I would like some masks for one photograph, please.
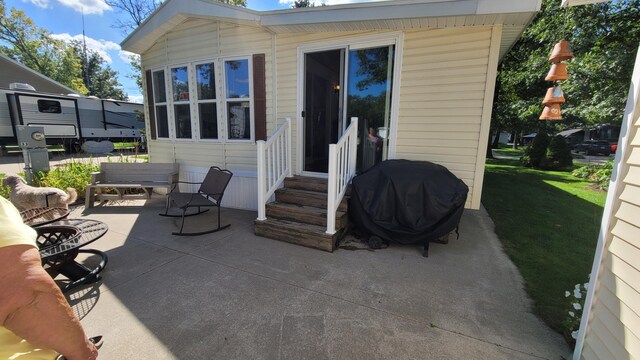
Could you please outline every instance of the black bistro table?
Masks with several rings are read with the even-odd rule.
[[[70,282],[62,287],[62,291],[68,291],[80,285],[93,283],[100,280],[99,273],[105,268],[108,261],[107,254],[98,250],[81,248],[97,240],[106,234],[108,230],[108,225],[97,220],[81,219],[65,219],[69,212],[65,208],[66,214],[61,210],[48,211],[32,209],[31,213],[22,215],[26,224],[32,226],[38,233],[38,240],[39,250],[43,265],[54,278],[58,273],[68,278]],[[74,260],[81,253],[86,253],[97,255],[100,259],[99,263],[91,268]],[[32,216],[37,213],[41,213],[43,217]]]

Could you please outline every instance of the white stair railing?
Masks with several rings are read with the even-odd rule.
[[[286,177],[292,176],[291,155],[291,118],[285,118],[284,123],[266,141],[262,140],[257,141],[257,171],[258,205],[258,216],[257,220],[261,221],[266,220],[266,203]]]
[[[337,143],[329,145],[328,185],[327,212],[327,228],[326,233],[333,235],[336,231],[335,224],[336,212],[350,182],[355,174],[356,168],[357,137],[358,121],[358,117],[351,117],[351,123]]]

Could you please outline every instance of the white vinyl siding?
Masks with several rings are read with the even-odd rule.
[[[406,31],[403,52],[403,68],[401,79],[400,100],[396,154],[397,158],[428,161],[443,165],[467,184],[470,190],[466,207],[479,208],[479,194],[483,171],[477,171],[478,156],[486,153],[481,136],[483,116],[486,104],[485,97],[491,94],[485,91],[489,69],[498,65],[490,63],[490,51],[492,36],[492,28],[466,28],[462,29],[441,29],[421,31]]]
[[[273,35],[258,28],[217,22],[212,20],[191,19],[175,27],[157,41],[155,45],[141,55],[142,62],[144,69],[170,68],[187,64],[192,67],[199,63],[213,60],[218,61],[215,74],[218,92],[224,86],[223,61],[227,58],[235,58],[242,57],[250,59],[253,54],[265,54],[265,77],[267,92],[267,120],[269,129],[273,128],[273,116],[272,53]],[[157,162],[163,161],[178,162],[183,165],[206,169],[213,165],[234,170],[256,171],[256,148],[254,142],[237,143],[233,142],[225,142],[227,132],[226,117],[224,121],[220,121],[218,130],[219,142],[197,140],[199,131],[196,123],[192,129],[196,140],[180,141],[162,139],[159,141],[149,140],[149,147],[152,161]],[[223,112],[224,107],[222,102],[218,102],[218,113]],[[173,113],[169,117],[172,122]],[[149,111],[145,106],[145,112]]]
[[[617,171],[613,176],[603,220],[603,226],[593,270],[598,274],[591,282],[592,291],[587,298],[587,318],[581,329],[584,336],[579,359],[640,359],[640,281],[640,202],[640,96],[636,93],[640,86],[640,54],[638,55],[629,100],[615,164]],[[578,338],[578,347],[582,339]]]

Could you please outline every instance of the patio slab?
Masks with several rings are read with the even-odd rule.
[[[568,347],[560,335],[549,329],[533,314],[518,271],[503,252],[485,211],[465,211],[460,228],[460,238],[446,245],[432,244],[429,258],[423,258],[417,246],[394,246],[376,251],[339,249],[329,253],[264,238],[253,236],[253,212],[229,209],[222,209],[222,222],[232,224],[226,231],[195,237],[182,237],[170,235],[178,228],[175,219],[157,216],[163,209],[163,198],[93,208],[83,214],[80,206],[71,215],[106,221],[111,230],[93,246],[107,252],[110,259],[101,284],[78,289],[70,295],[72,304],[90,335],[105,335],[105,345],[101,351],[103,358],[149,359],[212,359],[216,358],[311,359],[560,359],[569,355]],[[214,212],[187,219],[190,229],[213,225],[216,218]]]

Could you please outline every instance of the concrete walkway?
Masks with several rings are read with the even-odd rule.
[[[223,209],[222,218],[232,226],[218,233],[194,237],[171,236],[177,220],[156,215],[163,209],[163,197],[159,196],[147,202],[135,201],[94,208],[84,214],[81,206],[73,210],[72,217],[84,217],[104,221],[111,227],[109,233],[91,246],[108,252],[109,262],[102,283],[78,289],[69,294],[69,299],[90,335],[104,334],[105,343],[100,356],[105,359],[489,359],[560,359],[568,356],[570,350],[560,335],[550,330],[533,314],[518,271],[505,255],[493,230],[492,222],[485,211],[465,211],[460,228],[460,239],[452,239],[448,245],[432,244],[429,258],[423,258],[419,248],[414,246],[392,246],[383,250],[337,251],[329,253],[253,236],[254,212]],[[187,226],[193,229],[211,226],[216,218],[214,212],[187,219]]]

